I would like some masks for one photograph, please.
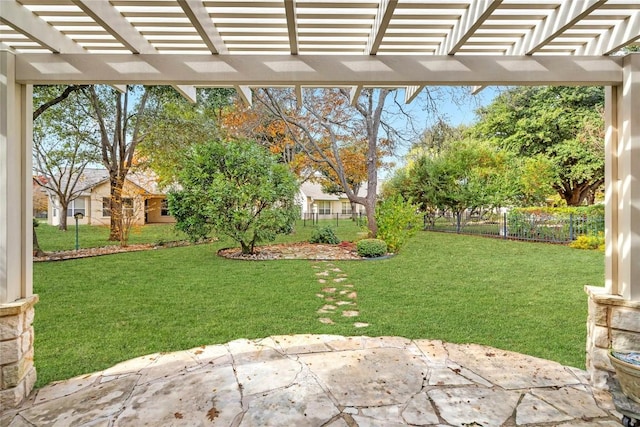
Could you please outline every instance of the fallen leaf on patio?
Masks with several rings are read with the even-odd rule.
[[[209,420],[210,421],[214,421],[214,419],[218,417],[219,413],[219,411],[214,407],[212,407],[207,413],[207,417]]]

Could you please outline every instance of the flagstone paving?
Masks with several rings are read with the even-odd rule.
[[[429,340],[411,340],[399,337],[345,337],[333,335],[295,335],[270,337],[258,340],[236,340],[223,345],[206,346],[173,353],[147,355],[121,363],[103,371],[52,384],[37,390],[20,409],[0,415],[0,425],[9,427],[50,426],[122,427],[129,426],[310,426],[347,427],[420,425],[425,426],[619,426],[620,415],[614,412],[610,394],[590,389],[585,371],[533,357],[473,344],[461,345]]]
[[[320,323],[331,325],[336,324],[337,317],[356,318],[361,314],[357,309],[357,292],[354,288],[353,283],[349,283],[347,274],[330,262],[324,261],[312,264],[312,269],[321,270],[315,273],[319,277],[318,284],[323,285],[331,281],[333,286],[322,286],[321,293],[315,293],[316,297],[321,298],[324,303],[329,303],[321,306],[316,312],[322,316],[318,318]],[[369,326],[368,323],[359,321],[352,324],[356,328],[365,328]]]

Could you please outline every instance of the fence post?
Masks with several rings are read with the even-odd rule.
[[[573,217],[573,213],[570,213],[569,224],[569,238],[570,242],[574,240],[574,230]]]
[[[507,212],[503,213],[503,239],[507,239]]]

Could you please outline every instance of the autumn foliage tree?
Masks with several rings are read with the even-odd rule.
[[[286,163],[295,174],[305,180],[309,177],[309,173],[313,168],[313,163],[298,145],[288,130],[286,122],[272,114],[263,104],[257,103],[250,107],[238,102],[232,107],[223,113],[221,123],[222,127],[227,136],[232,139],[250,139],[269,150],[281,163]]]
[[[287,132],[291,139],[328,179],[334,179],[351,202],[363,205],[366,209],[370,236],[378,234],[375,213],[381,146],[391,147],[396,131],[384,118],[385,104],[391,90],[387,89],[364,89],[356,102],[352,106],[349,93],[343,89],[316,89],[306,91],[300,108],[293,91],[288,89],[262,89],[255,92],[256,98],[271,114],[285,123]],[[360,196],[354,186],[355,180],[360,186],[365,182],[358,179],[350,179],[350,165],[363,165],[366,172],[366,195]],[[362,153],[362,164],[359,160],[349,163],[348,158],[350,153]]]

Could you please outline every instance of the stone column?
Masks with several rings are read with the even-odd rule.
[[[37,294],[11,303],[0,304],[0,414],[4,410],[16,407],[29,395],[36,381],[36,373],[33,360],[34,356],[34,333],[32,324],[34,316],[34,305],[38,299]]]
[[[36,377],[33,362],[33,307],[37,300],[32,291],[32,103],[32,86],[16,83],[14,54],[6,50],[0,50],[0,412],[18,406],[32,390]]]
[[[587,360],[586,365],[590,375],[592,386],[603,389],[607,387],[606,380],[614,371],[607,354],[611,348],[618,350],[640,350],[640,301],[632,301],[626,300],[619,296],[609,294],[604,288],[587,286],[586,290],[589,297],[588,316]]]
[[[621,85],[606,88],[605,109],[605,278],[605,287],[585,287],[589,298],[589,314],[587,324],[587,351],[586,366],[591,376],[592,386],[606,389],[606,380],[614,371],[607,357],[608,349],[640,351],[640,119],[640,54],[629,54],[623,60],[623,80]]]

